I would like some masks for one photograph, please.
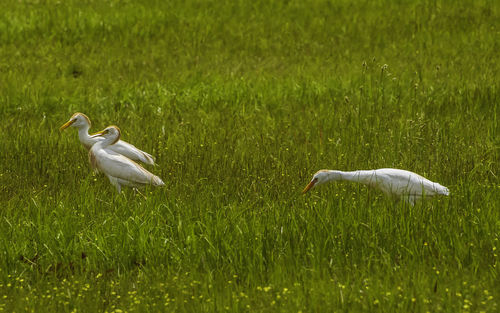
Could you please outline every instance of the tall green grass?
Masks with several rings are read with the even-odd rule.
[[[161,311],[184,312],[498,312],[500,287],[499,269],[500,205],[498,104],[499,100],[499,4],[494,1],[287,1],[32,1],[1,1],[0,7],[0,312],[144,312]],[[166,182],[165,188],[147,188],[140,194],[127,189],[119,196],[104,176],[92,174],[74,128],[61,133],[57,130],[76,110],[88,114],[96,131],[112,123],[121,127],[123,139],[155,155],[159,166],[148,168]],[[348,170],[390,167],[409,169],[450,188],[451,196],[432,199],[412,207],[363,186],[345,183],[326,185],[303,196],[299,193],[317,169],[326,168]]]

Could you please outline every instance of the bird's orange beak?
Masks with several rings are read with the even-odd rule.
[[[304,189],[302,192],[304,195],[307,192],[316,184],[317,180],[318,179],[313,179]]]
[[[76,120],[71,120],[67,122],[60,127],[60,131],[62,131],[72,125]]]

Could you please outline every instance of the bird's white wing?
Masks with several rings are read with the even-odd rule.
[[[120,140],[114,144],[109,146],[106,148],[124,156],[132,160],[136,161],[140,161],[146,164],[155,165],[154,159],[151,155],[122,140]]]
[[[132,183],[143,184],[163,185],[163,183],[159,177],[151,173],[138,164],[122,155],[107,149],[102,149],[95,151],[91,150],[91,154],[90,159],[94,158],[97,168],[106,175],[114,177],[128,181]]]
[[[397,169],[382,169],[377,171],[377,181],[383,180],[384,188],[390,189],[390,193],[395,194],[405,194],[417,196],[432,196],[438,194],[442,194],[446,195],[449,193],[447,188],[437,183],[431,181],[420,175],[409,171]]]

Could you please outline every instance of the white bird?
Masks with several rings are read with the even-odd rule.
[[[315,173],[309,184],[304,188],[303,193],[305,193],[314,187],[330,181],[340,181],[342,180],[362,183],[379,189],[389,196],[394,196],[401,197],[407,202],[414,206],[415,201],[425,197],[429,197],[437,195],[449,195],[449,189],[437,183],[433,182],[415,173],[406,170],[387,168],[384,169],[351,171],[347,172],[335,170],[321,170]]]
[[[88,150],[96,143],[104,139],[101,137],[91,136],[88,134],[91,124],[90,120],[85,114],[77,112],[73,114],[69,121],[64,124],[60,127],[61,131],[69,127],[76,127],[78,130],[79,139],[83,146]],[[108,146],[107,149],[111,150],[128,158],[135,161],[140,161],[146,164],[153,165],[155,164],[154,159],[151,155],[122,140],[118,140],[115,144]]]
[[[96,133],[93,137],[104,138],[93,145],[89,152],[89,160],[91,167],[104,173],[109,179],[112,185],[116,187],[119,193],[122,186],[140,187],[149,184],[155,186],[163,186],[164,182],[157,176],[151,173],[135,162],[120,154],[107,148],[116,143],[120,137],[120,131],[118,127],[114,126],[110,126],[101,131]]]

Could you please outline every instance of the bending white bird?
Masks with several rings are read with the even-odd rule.
[[[151,173],[135,162],[120,154],[108,149],[109,146],[115,144],[120,139],[120,131],[118,127],[114,126],[110,126],[105,129],[97,133],[93,137],[103,138],[103,140],[99,141],[93,145],[89,152],[89,161],[92,167],[104,173],[109,179],[112,185],[116,187],[119,193],[122,186],[140,187],[149,184],[155,186],[163,186],[164,182],[157,176]]]
[[[401,169],[383,168],[385,169],[351,171],[347,172],[335,170],[321,170],[314,174],[313,178],[303,191],[305,193],[314,187],[325,183],[329,181],[339,181],[343,180],[356,182],[365,184],[379,189],[387,195],[401,197],[413,206],[415,201],[425,197],[429,197],[437,195],[449,195],[449,189],[437,183],[433,182],[415,173]]]
[[[91,124],[90,120],[85,114],[76,112],[78,113],[73,114],[69,121],[64,124],[60,127],[61,131],[69,127],[76,127],[78,130],[79,139],[83,146],[88,150],[96,143],[104,139],[101,137],[91,136],[88,134]],[[154,159],[151,155],[122,140],[118,140],[115,144],[111,145],[107,148],[132,160],[136,161],[140,161],[146,164],[155,165]]]

